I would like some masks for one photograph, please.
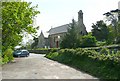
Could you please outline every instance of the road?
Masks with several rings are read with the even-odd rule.
[[[15,58],[15,62],[14,63],[10,63],[5,65],[3,65],[2,70],[2,78],[5,79],[96,79],[96,78],[90,75],[83,72],[77,70],[68,66],[61,64],[55,61],[50,60],[44,57],[44,55],[40,54],[30,54],[30,56],[29,57],[25,57]]]

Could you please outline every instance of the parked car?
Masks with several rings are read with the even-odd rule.
[[[29,56],[29,52],[26,50],[17,50],[13,52],[13,56],[16,57],[16,56],[19,57],[23,56],[28,57]]]

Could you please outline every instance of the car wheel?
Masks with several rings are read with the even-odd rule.
[[[28,55],[25,56],[28,57]]]
[[[21,55],[18,55],[18,59],[20,56]]]

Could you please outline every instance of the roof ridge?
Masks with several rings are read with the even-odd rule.
[[[61,25],[53,28],[51,29],[62,27],[66,25],[70,25],[68,24],[63,24],[65,25]]]
[[[44,38],[44,35],[41,29],[40,37],[42,34]]]

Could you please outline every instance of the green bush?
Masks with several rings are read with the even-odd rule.
[[[0,66],[2,63],[2,55],[0,51]]]
[[[5,64],[9,62],[9,60],[7,59],[9,59],[7,55],[4,55],[4,57],[2,61],[4,62],[2,63],[6,63]]]
[[[110,53],[109,49],[105,48],[102,48],[100,52],[100,54],[105,54],[106,55],[110,54]]]
[[[13,50],[10,48],[9,48],[6,50],[5,51],[3,54],[3,62],[7,63],[8,62],[12,62],[10,61],[14,60],[13,55]]]
[[[47,50],[50,52],[56,52],[60,49],[58,48],[51,48]]]
[[[120,51],[119,52],[118,50],[117,55],[120,55]]]
[[[120,52],[118,52],[115,54],[109,54],[109,50],[105,48],[101,49],[101,51],[99,52],[94,51],[96,50],[91,50],[80,48],[76,48],[78,49],[62,49],[57,52],[50,52],[50,53],[46,55],[46,57],[66,64],[77,68],[84,71],[89,73],[97,77],[104,79],[118,79],[120,74]]]
[[[96,43],[97,46],[102,46],[106,45],[106,40],[105,42],[97,41],[97,45]]]
[[[38,50],[47,51],[49,49],[47,48],[37,48],[33,50]]]
[[[86,35],[82,37],[81,46],[82,47],[92,47],[96,46],[96,43],[97,41],[95,37],[90,35]]]

